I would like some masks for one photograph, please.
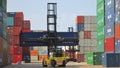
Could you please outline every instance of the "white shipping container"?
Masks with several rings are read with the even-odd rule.
[[[80,46],[84,46],[84,39],[79,39],[79,44]]]
[[[39,55],[47,55],[48,53],[48,51],[46,50],[40,50],[39,53]]]
[[[90,16],[85,16],[84,19],[84,23],[86,24],[90,23]]]
[[[97,40],[95,39],[91,39],[91,46],[96,46],[97,44]]]
[[[96,31],[96,24],[91,24],[90,27],[91,31]]]
[[[38,56],[30,56],[32,62],[33,61],[38,61]]]
[[[91,46],[90,48],[90,52],[96,52],[96,46]]]
[[[84,30],[87,31],[91,31],[90,28],[90,24],[84,24]]]
[[[86,46],[84,51],[85,53],[90,52],[90,47],[88,46]]]
[[[37,46],[33,47],[33,50],[39,50],[39,48],[40,47]]]
[[[95,24],[96,22],[96,17],[95,16],[91,16],[90,19],[91,19],[91,23]]]
[[[86,47],[82,46],[80,48],[80,53],[84,53],[85,48],[84,50],[84,48]]]
[[[83,39],[84,37],[84,31],[80,31],[79,34],[79,39]]]
[[[96,39],[97,35],[97,32],[91,32],[91,39]]]

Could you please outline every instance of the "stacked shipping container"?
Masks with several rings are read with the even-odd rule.
[[[97,43],[96,38],[96,17],[94,16],[77,16],[76,23],[77,21],[77,28],[79,39],[80,50],[79,54],[81,54],[81,55],[86,53],[89,52],[95,52],[96,50],[95,51]],[[84,60],[84,57],[83,58]]]

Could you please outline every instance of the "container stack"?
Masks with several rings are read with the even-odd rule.
[[[96,18],[97,22],[97,25],[96,23],[97,29],[97,42],[96,51],[99,52],[104,52],[104,16],[105,18],[104,13],[105,9],[104,8],[104,0],[97,0],[97,20]]]
[[[32,47],[30,48],[30,52],[31,62],[39,62],[37,61],[42,62],[43,59],[47,59],[48,58],[47,53],[48,55],[47,47],[43,46],[44,47]]]
[[[77,16],[77,22],[76,20],[77,24],[77,28],[79,39],[80,52],[78,53],[82,54],[81,57],[84,53],[85,54],[88,52],[95,52],[96,50],[97,41],[96,40],[96,17],[94,16]],[[84,56],[83,59],[85,58]]]
[[[7,28],[6,23],[6,16],[7,18],[6,14],[7,4],[7,0],[0,0],[0,67],[8,64],[11,64],[10,59],[9,49],[9,45],[7,43],[6,37],[7,38],[6,36],[7,30],[6,26]]]

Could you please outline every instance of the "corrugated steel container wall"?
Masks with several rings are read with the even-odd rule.
[[[113,53],[104,53],[102,56],[102,65],[106,67],[119,67],[120,66],[120,62],[118,61],[120,61],[119,54]]]
[[[0,21],[0,37],[3,37],[3,25]]]
[[[44,60],[49,58],[48,57],[47,55],[41,56],[43,55],[39,55],[39,61],[43,61],[44,58]]]
[[[116,39],[115,42],[115,53],[120,53],[120,39]]]
[[[114,24],[112,22],[111,24],[105,25],[105,38],[114,37]]]
[[[84,31],[80,31],[78,32],[79,36],[79,39],[84,39]]]
[[[104,49],[105,52],[114,52],[115,49],[114,44],[115,43],[114,40],[116,38],[112,37],[110,38],[105,38],[105,42]]]
[[[22,54],[30,54],[30,47],[22,47]]]
[[[104,15],[104,1],[101,2],[101,3],[97,5],[97,16],[100,15]],[[99,0],[96,1],[98,2]]]
[[[115,39],[120,39],[120,24],[119,24],[115,26]]]
[[[7,17],[7,26],[13,26],[14,25],[13,18],[14,17]]]
[[[103,28],[97,29],[97,39],[104,39],[104,26]]]
[[[14,34],[12,35],[19,35],[21,31],[21,27],[17,27],[19,26],[15,27],[17,26],[12,27],[15,28],[13,30]]]
[[[22,61],[22,55],[13,55],[12,58],[12,63],[17,63]]]
[[[77,57],[77,62],[84,62],[85,60],[84,56],[85,58],[84,54],[78,54]]]
[[[30,29],[22,29],[22,32],[30,32]]]
[[[77,25],[79,23],[84,23],[84,16],[77,16],[76,21]]]
[[[0,38],[0,67],[2,65],[3,59],[3,40],[1,36]]]
[[[30,29],[30,20],[24,20],[23,24],[24,22],[23,26],[23,29]]]
[[[90,31],[96,31],[96,27],[97,29],[96,24],[91,24],[90,27]]]
[[[96,52],[104,52],[104,39],[99,39],[101,40],[97,40]]]
[[[91,18],[91,24],[96,24],[96,16],[91,16],[90,20]]]
[[[106,11],[114,7],[114,0],[105,0],[105,9]]]
[[[38,56],[30,56],[31,63],[33,61],[38,61]]]
[[[120,1],[119,0],[115,0],[115,23],[116,25],[120,23],[120,10],[119,12],[120,8]]]
[[[96,39],[97,37],[97,32],[93,31],[95,32],[91,32],[91,39]]]
[[[22,57],[22,61],[24,61],[26,63],[30,63],[30,54],[23,54]]]
[[[0,8],[1,6],[4,10],[5,13],[7,9],[7,0],[0,0]]]
[[[84,39],[91,39],[91,31],[84,31]]]
[[[12,44],[13,40],[13,27],[7,27],[7,40],[8,44]]]
[[[93,57],[94,53],[90,52],[89,52],[86,54],[87,58],[87,64],[94,64]]]
[[[96,46],[97,44],[97,40],[95,39],[91,39],[91,44],[90,42],[91,46]]]
[[[3,23],[3,14],[4,12],[2,8],[0,6],[0,22]]]
[[[84,24],[90,24],[90,16],[84,16]]]
[[[91,52],[96,52],[96,46],[80,46],[80,53],[84,53]]]
[[[14,26],[18,26],[22,27],[23,25],[23,19],[18,17],[14,17]]]
[[[93,62],[94,60],[94,65],[101,65],[102,63],[102,56],[103,52],[94,52],[93,60],[94,58]]]
[[[103,0],[97,0],[97,5],[105,1]]]
[[[90,24],[84,24],[84,31],[91,31],[90,27],[92,25]]]
[[[41,50],[43,51],[39,51],[39,55],[47,55],[48,53],[48,51],[46,50]]]
[[[22,47],[18,46],[13,46],[15,56],[16,55],[22,55]]]
[[[18,17],[24,19],[24,15],[23,12],[16,12],[15,18],[16,17]]]
[[[18,36],[13,36],[13,44],[15,45],[19,45],[20,43],[20,37]]]
[[[82,24],[77,24],[77,31],[84,31],[84,24],[80,23]]]
[[[114,23],[115,16],[114,12],[115,14],[114,9],[114,8],[110,9],[109,11],[105,12],[105,24]]]
[[[7,16],[10,17],[15,17],[16,13],[17,12],[7,12]]]
[[[79,39],[79,44],[80,46],[84,46],[84,39]]]
[[[100,15],[102,16],[97,16],[97,29],[102,28],[100,27],[104,27],[104,15]]]

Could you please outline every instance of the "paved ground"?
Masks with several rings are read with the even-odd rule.
[[[106,68],[100,65],[95,65],[97,66],[92,65],[89,65],[85,63],[79,63],[73,62],[69,62],[66,67],[54,67],[57,68]],[[2,68],[43,68],[41,63],[29,63],[27,64],[19,64],[19,65],[17,64],[9,65]],[[44,67],[47,68],[54,68],[52,67],[48,66],[50,67]],[[116,67],[111,67],[114,68]],[[119,66],[118,68],[120,68]]]

